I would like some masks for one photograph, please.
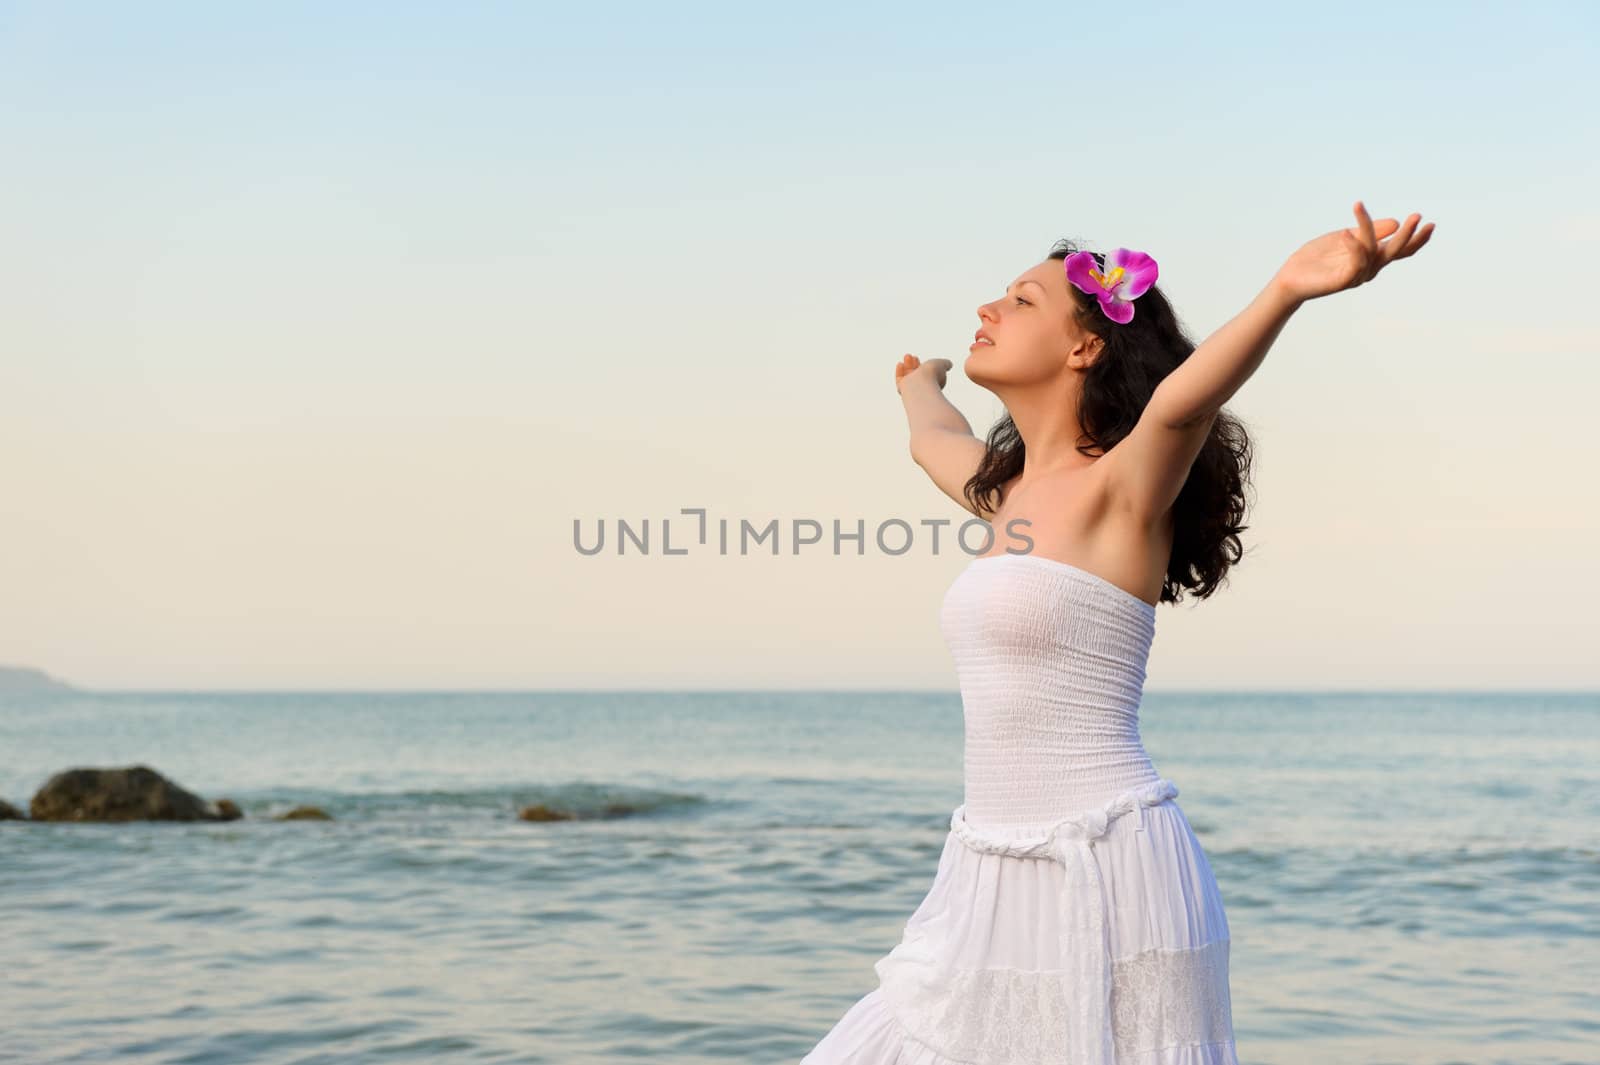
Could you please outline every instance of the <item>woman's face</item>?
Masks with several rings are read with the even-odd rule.
[[[1077,326],[1074,320],[1075,307],[1061,259],[1048,259],[1020,275],[1001,298],[978,306],[978,332],[993,343],[975,341],[962,368],[968,379],[981,386],[1018,385],[1055,379],[1067,364],[1081,369],[1091,360],[1069,359],[1075,350],[1080,358],[1099,348],[1099,340]]]

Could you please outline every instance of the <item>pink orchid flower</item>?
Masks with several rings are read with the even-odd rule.
[[[1109,319],[1120,324],[1130,322],[1134,315],[1133,301],[1151,287],[1158,278],[1158,264],[1148,254],[1118,247],[1106,257],[1108,271],[1102,275],[1091,252],[1081,251],[1068,256],[1064,261],[1064,270],[1069,281],[1081,290],[1098,298],[1101,308]]]

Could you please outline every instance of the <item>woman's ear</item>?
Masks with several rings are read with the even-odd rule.
[[[1086,340],[1082,341],[1069,352],[1069,364],[1082,369],[1086,369],[1093,365],[1100,355],[1104,347],[1104,340],[1097,336],[1089,336]]]

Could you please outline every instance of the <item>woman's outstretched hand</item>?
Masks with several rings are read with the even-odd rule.
[[[1390,262],[1413,255],[1429,240],[1434,228],[1432,221],[1419,230],[1420,214],[1410,215],[1403,226],[1393,217],[1372,221],[1360,200],[1354,208],[1358,224],[1354,227],[1333,231],[1312,240],[1296,251],[1279,270],[1274,280],[1289,296],[1302,301],[1356,287],[1372,279]]]
[[[895,385],[898,393],[901,388],[902,381],[908,376],[915,373],[931,374],[941,391],[945,385],[948,371],[953,368],[953,361],[946,359],[933,359],[924,364],[914,355],[906,354],[895,368]]]

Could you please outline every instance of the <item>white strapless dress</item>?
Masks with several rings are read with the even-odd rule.
[[[964,711],[964,802],[954,810],[932,887],[906,924],[901,942],[874,964],[880,984],[849,1008],[800,1065],[1237,1065],[1228,976],[1229,929],[1219,890],[1203,850],[1176,799],[1177,786],[1157,773],[1140,740],[1138,715],[1154,631],[1155,607],[1081,567],[1037,556],[1005,554],[974,559],[951,584],[941,607],[940,627],[956,663]]]

